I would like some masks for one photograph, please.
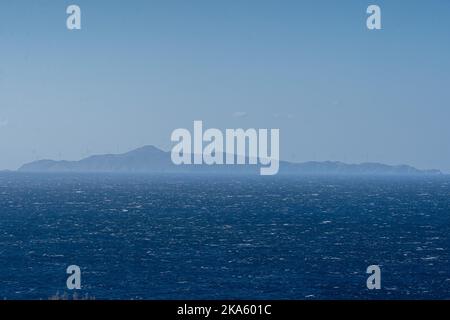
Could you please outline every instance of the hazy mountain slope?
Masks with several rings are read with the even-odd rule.
[[[139,173],[172,172],[216,172],[259,173],[259,166],[253,165],[215,165],[211,166],[205,165],[190,165],[176,166],[171,161],[170,152],[166,152],[152,146],[147,146],[122,154],[113,154],[92,156],[78,161],[64,161],[42,160],[29,163],[22,166],[18,171],[25,172],[69,172],[92,173],[96,172]],[[440,174],[439,170],[419,170],[413,167],[404,165],[394,166],[376,163],[348,164],[340,162],[316,162],[294,163],[282,161],[280,164],[280,173],[291,174],[323,174],[362,175],[366,174],[379,175],[407,175]]]

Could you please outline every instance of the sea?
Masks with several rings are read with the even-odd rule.
[[[67,287],[67,266],[78,265],[81,271],[81,289],[76,292],[78,296],[95,299],[313,299],[450,299],[450,176],[280,176],[271,177],[236,175],[31,174],[13,173],[0,173],[0,299],[49,299],[55,296],[74,294]],[[380,289],[369,290],[367,286],[367,268],[372,265],[380,266]]]

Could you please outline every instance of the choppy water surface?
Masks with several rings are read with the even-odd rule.
[[[233,177],[82,175],[32,175],[9,173],[0,175],[0,298],[15,299],[46,299],[58,292],[66,291],[66,267],[74,263],[82,268],[82,294],[108,299],[217,299],[229,298],[246,299],[371,299],[375,298],[410,299],[450,299],[450,273],[449,244],[450,220],[450,177],[377,178],[373,177]],[[366,267],[376,263],[382,267],[382,291],[369,291],[366,287]]]

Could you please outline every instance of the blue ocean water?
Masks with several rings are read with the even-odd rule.
[[[73,264],[80,266],[82,271],[82,294],[99,299],[441,299],[450,298],[450,261],[449,257],[450,209],[450,177],[283,177],[132,175],[35,175],[2,172],[0,179],[0,299],[47,299],[56,293],[66,292],[66,267]],[[366,286],[366,267],[380,264],[382,272],[382,290],[368,290]]]

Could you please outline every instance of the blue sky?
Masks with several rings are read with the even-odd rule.
[[[450,115],[450,2],[446,0],[418,1],[239,1],[235,0],[193,1],[43,1],[2,0],[0,6],[0,169],[14,169],[26,162],[38,159],[77,159],[91,154],[123,152],[143,145],[152,144],[167,150],[171,149],[170,134],[176,128],[192,128],[193,120],[203,120],[205,127],[230,128],[280,128],[282,159],[294,161],[335,160],[350,162],[376,161],[391,164],[405,163],[422,168],[438,168],[450,173],[449,123]],[[66,6],[77,3],[82,9],[82,31],[66,30]],[[377,3],[382,9],[382,31],[369,31],[366,27],[366,7]]]

